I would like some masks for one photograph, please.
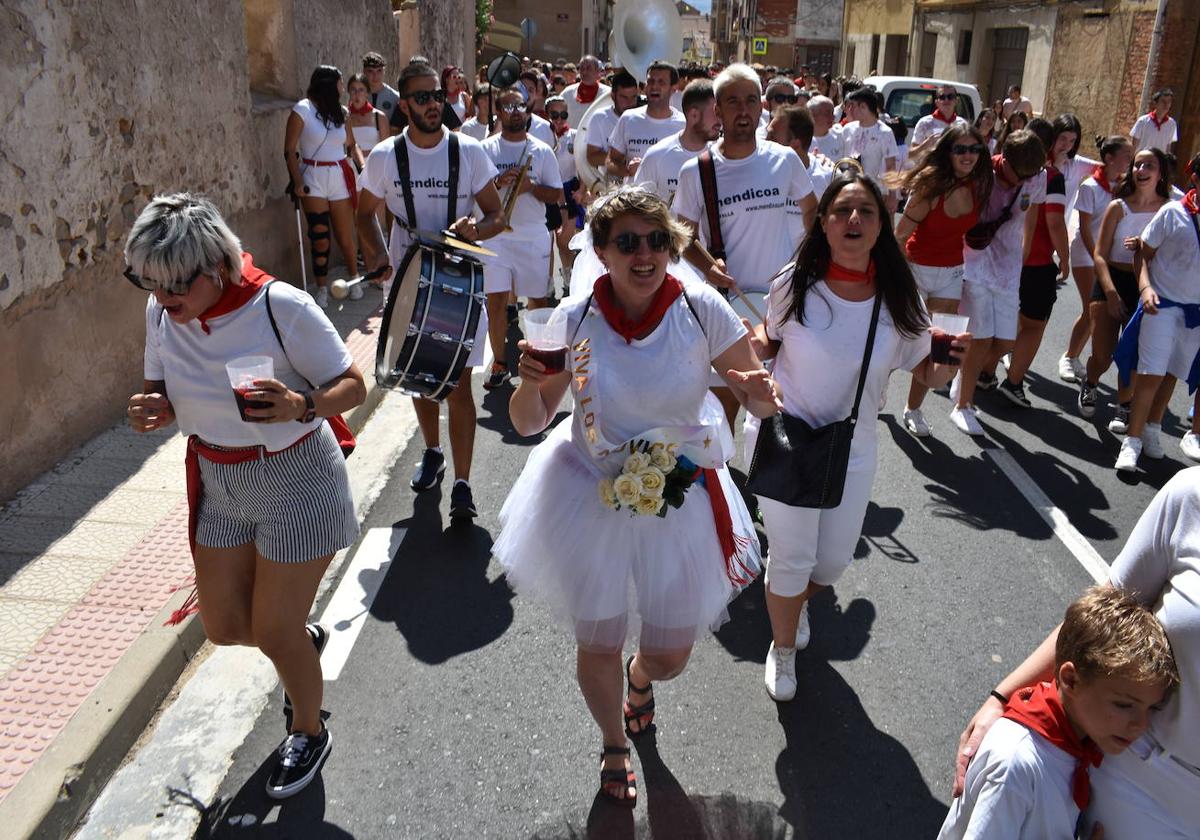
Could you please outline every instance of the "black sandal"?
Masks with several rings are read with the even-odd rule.
[[[632,768],[619,768],[607,769],[602,766],[600,774],[600,793],[611,802],[628,807],[633,807],[637,800],[637,783],[636,776]],[[605,745],[600,755],[602,761],[610,755],[620,755],[628,757],[632,751],[627,746],[619,747]],[[634,793],[630,796],[631,788]]]
[[[654,718],[655,702],[653,696],[645,703],[635,706],[630,703],[627,695],[623,707],[623,713],[625,724],[625,731],[629,737],[635,738],[655,730]],[[643,687],[637,687],[632,682],[631,667],[634,656],[630,656],[626,663],[626,673],[629,692],[645,695],[653,692],[653,684],[649,683]],[[639,728],[636,732],[630,728],[632,722],[637,722]]]

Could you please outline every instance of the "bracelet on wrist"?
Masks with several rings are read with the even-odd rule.
[[[989,696],[998,700],[1004,706],[1008,706],[1009,698],[1004,695],[995,689],[994,689],[989,692]]]

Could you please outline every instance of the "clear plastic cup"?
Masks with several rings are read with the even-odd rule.
[[[967,331],[969,320],[968,316],[944,313],[933,313],[931,317],[931,351],[930,356],[933,361],[940,364],[959,365],[959,360],[950,355],[953,341],[957,336]]]
[[[567,360],[567,320],[565,315],[559,308],[546,308],[525,311],[523,329],[526,341],[530,344],[529,355],[544,364],[547,374],[559,373],[565,369]]]
[[[236,400],[241,418],[245,422],[260,422],[260,418],[248,417],[245,412],[247,408],[258,409],[270,407],[270,403],[246,399],[246,393],[255,389],[253,383],[257,380],[274,378],[273,357],[265,356],[247,356],[234,359],[226,364],[227,375]]]

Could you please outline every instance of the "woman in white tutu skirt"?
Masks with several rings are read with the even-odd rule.
[[[765,418],[780,408],[772,380],[753,353],[746,330],[727,303],[708,286],[687,286],[666,272],[669,259],[676,258],[689,239],[661,199],[645,189],[625,187],[593,203],[588,220],[596,254],[608,270],[588,296],[566,299],[555,313],[566,320],[569,350],[564,371],[550,372],[521,341],[520,382],[509,404],[513,426],[521,435],[536,435],[550,424],[569,386],[576,402],[571,422],[561,424],[531,454],[501,512],[502,531],[492,549],[519,594],[546,602],[573,628],[577,642],[577,676],[583,696],[602,733],[601,791],[606,797],[632,806],[637,792],[625,737],[649,731],[655,714],[651,683],[669,680],[683,671],[697,635],[725,620],[727,603],[760,571],[760,557],[752,522],[724,464],[733,447],[720,407],[707,391],[710,364],[717,368],[751,413]],[[624,665],[630,692],[623,705],[622,654],[633,612],[640,625],[638,650]]]

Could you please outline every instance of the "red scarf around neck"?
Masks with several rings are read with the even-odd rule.
[[[1149,117],[1154,124],[1156,129],[1160,129],[1171,119],[1169,114],[1164,116],[1161,121],[1158,118],[1155,110],[1151,110],[1148,114]]]
[[[634,338],[640,334],[647,333],[661,320],[674,302],[683,292],[682,283],[670,274],[666,275],[647,311],[640,319],[633,321],[625,316],[615,298],[611,274],[605,274],[595,282],[593,293],[595,302],[609,326],[630,344]]]
[[[599,90],[599,83],[588,84],[583,82],[579,82],[576,91],[576,99],[578,103],[584,104],[593,102],[597,95]]]
[[[876,273],[876,267],[873,259],[869,264],[866,271],[858,271],[841,266],[831,261],[825,275],[825,280],[837,280],[847,282],[867,283],[875,279]]]
[[[1200,210],[1200,203],[1198,200],[1197,189],[1193,188],[1187,192],[1182,200],[1183,207],[1192,215],[1197,215]]]
[[[1097,165],[1092,172],[1092,178],[1110,194],[1113,194],[1113,189],[1106,174],[1106,168],[1102,165]]]
[[[207,322],[212,319],[231,313],[253,298],[262,286],[275,279],[254,265],[250,253],[242,252],[241,284],[235,284],[231,281],[226,283],[217,302],[197,318],[205,335],[211,332]]]
[[[1075,804],[1082,810],[1086,809],[1090,799],[1089,766],[1099,767],[1103,758],[1103,752],[1089,740],[1081,740],[1075,733],[1062,705],[1056,686],[1050,682],[1042,682],[1035,686],[1021,689],[1013,694],[1006,707],[1003,717],[1021,724],[1077,760],[1072,777],[1072,794]]]
[[[371,113],[374,109],[370,102],[365,102],[361,108],[352,104],[349,107],[350,113],[356,115],[366,115]]]
[[[940,110],[936,109],[932,113],[932,115],[935,119],[943,122],[949,125],[953,125],[958,115],[953,114],[948,118],[943,116]]]

